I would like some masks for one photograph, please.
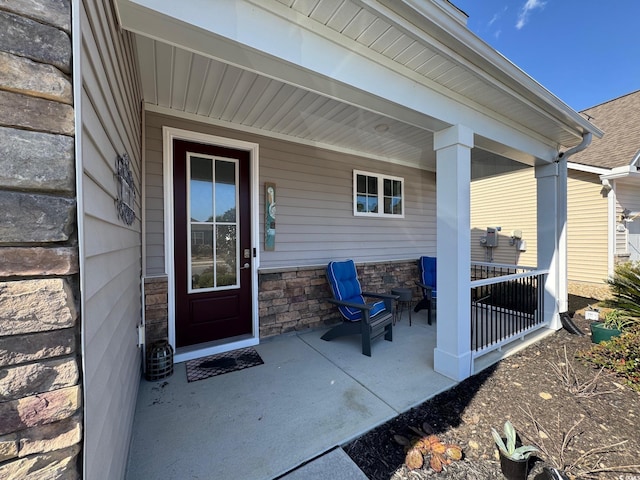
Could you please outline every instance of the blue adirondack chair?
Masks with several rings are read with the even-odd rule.
[[[428,311],[428,324],[432,324],[432,313],[436,298],[437,298],[437,262],[435,257],[423,256],[418,259],[418,265],[420,276],[420,280],[416,282],[422,293],[423,297],[417,304],[414,309],[414,313],[427,307]]]
[[[330,262],[327,267],[327,277],[334,298],[329,300],[332,304],[336,304],[343,319],[342,323],[332,328],[321,337],[324,340],[329,341],[341,336],[357,334],[362,335],[362,353],[371,357],[371,341],[380,336],[384,335],[385,340],[392,341],[393,312],[394,304],[398,297],[394,295],[362,292],[355,265],[352,260],[338,262]],[[373,298],[379,300],[372,303],[366,303],[365,297]]]

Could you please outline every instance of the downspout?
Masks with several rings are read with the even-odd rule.
[[[557,222],[557,232],[559,233],[558,244],[559,259],[558,262],[558,273],[564,272],[558,279],[558,309],[559,315],[568,311],[568,288],[567,235],[567,205],[568,183],[567,162],[568,158],[575,154],[584,150],[591,144],[592,138],[592,133],[588,132],[583,134],[581,143],[574,147],[564,152],[559,152],[558,157],[556,161],[559,165],[559,176],[557,196],[559,200]]]
[[[580,144],[570,149],[565,152],[560,152],[558,155],[558,161],[561,159],[566,161],[568,158],[574,154],[584,150],[590,145],[592,138],[592,132],[588,132],[583,135],[582,140]]]

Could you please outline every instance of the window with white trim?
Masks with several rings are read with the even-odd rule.
[[[354,216],[361,216],[394,217],[404,218],[403,182],[403,178],[362,171],[354,170],[353,175],[354,209]]]

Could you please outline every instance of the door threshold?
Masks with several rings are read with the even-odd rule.
[[[238,336],[209,342],[177,348],[174,357],[174,362],[178,363],[220,353],[247,347],[254,346],[259,344],[259,339],[249,334]]]

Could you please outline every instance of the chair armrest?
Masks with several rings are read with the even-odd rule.
[[[362,292],[363,297],[377,298],[382,299],[385,305],[385,309],[389,312],[393,313],[395,309],[395,304],[393,300],[399,300],[399,295],[387,294],[381,294],[370,292]]]
[[[359,309],[363,311],[370,311],[372,307],[372,305],[358,303],[352,302],[348,302],[340,300],[332,299],[328,299],[329,302],[337,305],[342,306]]]
[[[432,292],[434,288],[423,283],[417,281],[415,282],[417,286],[423,289],[423,296],[429,298],[427,299],[431,299],[433,294],[432,293]]]
[[[378,298],[382,299],[397,300],[399,299],[399,295],[387,294],[381,294],[369,292],[362,292],[362,295],[366,297]]]

